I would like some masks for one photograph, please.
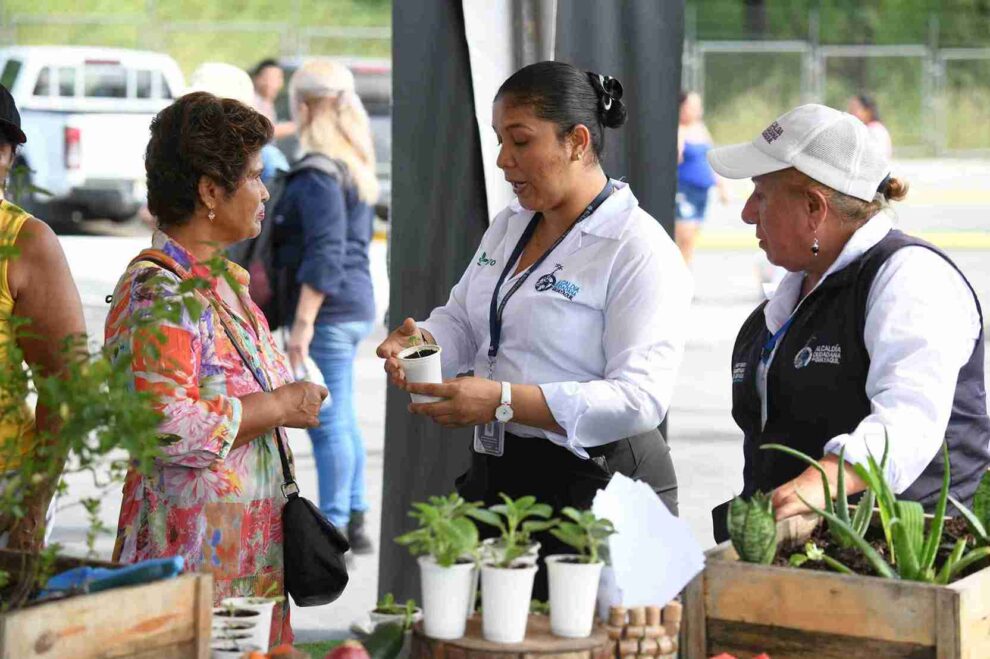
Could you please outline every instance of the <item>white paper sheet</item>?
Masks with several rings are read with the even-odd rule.
[[[613,605],[634,606],[664,605],[675,597],[704,567],[704,554],[685,521],[673,517],[649,485],[616,473],[606,488],[599,491],[594,500],[592,509],[596,516],[611,520],[618,532],[609,539],[611,569],[603,573],[599,591],[599,614],[607,620],[607,607]]]

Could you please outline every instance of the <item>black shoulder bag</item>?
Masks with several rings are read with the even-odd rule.
[[[303,607],[324,605],[333,602],[341,595],[349,580],[344,555],[350,548],[348,541],[311,501],[299,496],[299,488],[294,479],[284,447],[287,441],[284,428],[278,426],[275,430],[275,441],[281,462],[284,481],[280,489],[287,500],[282,511],[284,568],[285,587],[297,606]],[[226,334],[264,392],[272,392],[269,383],[257,373],[224,318],[222,313],[218,313]],[[143,260],[150,261],[182,278],[167,264],[145,251],[135,261]]]

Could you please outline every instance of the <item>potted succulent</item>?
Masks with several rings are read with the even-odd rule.
[[[495,505],[485,510],[473,510],[471,516],[500,530],[503,551],[497,560],[487,557],[482,560],[481,574],[482,584],[482,619],[483,635],[486,640],[504,643],[519,643],[525,638],[526,626],[537,567],[523,557],[532,550],[531,534],[553,528],[558,521],[551,519],[552,509],[549,505],[538,503],[532,495],[514,500],[501,492],[504,503]]]
[[[434,344],[424,344],[419,336],[411,336],[408,342],[409,346],[398,353],[397,358],[405,374],[406,380],[411,383],[424,383],[439,384],[443,383],[441,364],[441,346]],[[443,399],[437,397],[411,393],[412,403],[426,403],[437,402]]]
[[[409,515],[419,522],[418,528],[397,538],[396,542],[408,547],[411,554],[419,557],[423,611],[424,633],[431,638],[446,640],[460,638],[464,633],[476,563],[471,557],[476,553],[478,544],[478,530],[469,515],[477,510],[480,504],[467,502],[455,492],[446,497],[430,497],[428,502],[415,502]]]
[[[578,550],[579,554],[563,554],[548,556],[545,560],[548,571],[550,619],[552,633],[558,636],[573,638],[585,638],[591,635],[600,576],[604,563],[602,554],[607,548],[608,537],[616,532],[613,525],[608,519],[599,519],[590,511],[580,511],[567,506],[560,512],[565,519],[550,531],[557,539]]]
[[[946,518],[951,478],[947,446],[943,446],[944,475],[933,515],[926,515],[921,503],[897,499],[886,478],[886,448],[880,461],[870,454],[865,464],[852,465],[868,489],[857,507],[848,505],[841,469],[834,503],[825,481],[824,507],[808,506],[823,521],[808,535],[793,536],[783,524],[774,524],[771,500],[756,496],[748,502],[735,502],[730,509],[729,529],[732,540],[707,552],[705,569],[685,588],[685,650],[689,656],[710,656],[716,649],[732,651],[751,648],[754,637],[772,657],[798,647],[828,648],[836,656],[859,656],[867,645],[876,656],[987,656],[985,621],[990,618],[990,601],[984,595],[990,587],[990,552],[981,515],[990,515],[990,475],[985,475],[974,497],[974,512],[953,501],[963,517]],[[785,451],[823,471],[818,461],[785,447],[765,444],[764,449]]]
[[[417,606],[415,600],[409,599],[403,604],[396,602],[393,593],[388,593],[377,602],[376,606],[369,614],[373,631],[378,625],[392,623],[399,624],[406,630],[423,618],[422,609]]]

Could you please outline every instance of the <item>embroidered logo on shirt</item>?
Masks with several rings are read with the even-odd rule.
[[[820,345],[814,348],[807,346],[797,353],[794,360],[794,367],[799,370],[813,363],[839,365],[841,361],[841,345],[837,344],[831,345]]]
[[[487,252],[483,251],[477,262],[477,266],[492,266],[496,265],[496,260],[488,258],[486,253]]]
[[[560,294],[571,301],[580,292],[580,286],[572,282],[565,280],[557,280],[555,273],[564,268],[561,264],[555,264],[555,268],[549,273],[542,275],[537,281],[534,288],[539,292],[544,292],[548,290]]]
[[[734,384],[743,383],[745,379],[746,367],[747,366],[746,362],[737,362],[733,367],[732,376],[732,380]]]

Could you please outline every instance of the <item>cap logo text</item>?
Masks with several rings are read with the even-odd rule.
[[[762,132],[762,137],[769,143],[771,143],[780,137],[783,133],[783,129],[777,122],[773,122],[769,127]]]

